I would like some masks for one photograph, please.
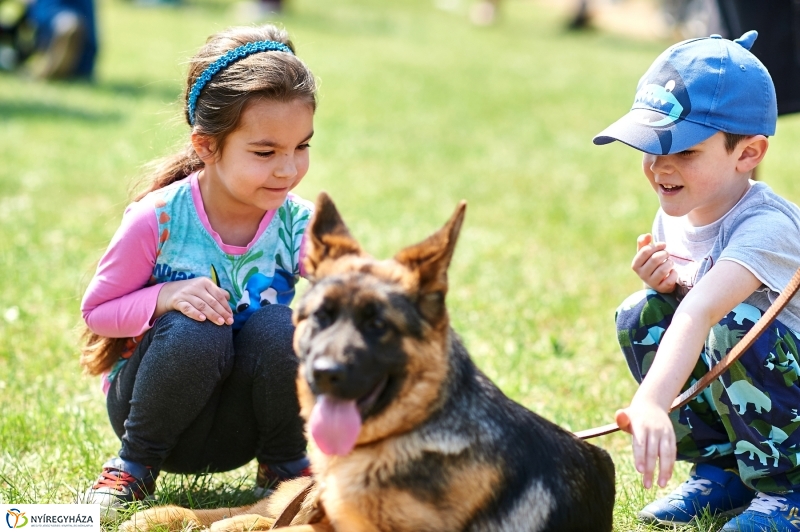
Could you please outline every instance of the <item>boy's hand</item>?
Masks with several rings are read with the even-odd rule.
[[[648,286],[661,293],[671,293],[675,288],[677,280],[677,273],[674,268],[674,264],[665,248],[666,244],[662,242],[653,242],[652,234],[644,234],[637,237],[637,252],[632,262],[631,267],[644,282]]]
[[[231,325],[233,321],[233,315],[228,303],[229,293],[216,285],[211,279],[204,277],[198,277],[191,279],[164,283],[159,293],[156,310],[153,317],[156,318],[171,310],[176,310],[197,321],[203,321],[207,319],[218,325]]]
[[[617,411],[615,415],[615,420],[620,429],[631,434],[635,467],[637,471],[643,475],[643,484],[646,489],[651,488],[657,459],[659,464],[658,485],[663,488],[671,478],[676,455],[676,445],[674,428],[668,414],[658,405],[650,403],[639,403]]]

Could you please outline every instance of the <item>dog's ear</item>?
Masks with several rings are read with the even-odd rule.
[[[398,262],[404,265],[418,275],[419,308],[424,317],[430,321],[435,321],[443,316],[445,297],[448,287],[447,272],[464,218],[466,206],[466,201],[462,200],[449,220],[441,229],[423,241],[400,251],[394,258]]]
[[[317,198],[314,213],[307,229],[306,255],[304,261],[304,266],[308,276],[313,279],[315,273],[323,262],[327,260],[333,260],[349,254],[362,255],[363,251],[359,245],[351,235],[329,195],[321,191]]]

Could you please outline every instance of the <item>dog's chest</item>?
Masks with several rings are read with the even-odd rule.
[[[456,516],[443,513],[443,509],[419,500],[410,492],[391,487],[367,489],[364,485],[348,485],[326,484],[321,495],[326,514],[337,532],[417,532],[451,530],[460,529]]]
[[[409,466],[409,456],[401,448],[389,446],[374,453],[356,452],[345,458],[330,461],[321,479],[321,500],[326,513],[337,531],[358,532],[374,531],[413,532],[460,530],[492,499],[499,477],[498,471],[486,464],[467,460],[433,471]],[[409,471],[416,473],[410,477]]]

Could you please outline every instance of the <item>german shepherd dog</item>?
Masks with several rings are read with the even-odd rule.
[[[475,365],[451,326],[444,300],[448,288],[447,271],[467,207],[463,201],[443,228],[420,243],[401,250],[392,260],[379,261],[368,256],[350,234],[329,196],[321,193],[309,229],[305,265],[312,284],[295,309],[295,349],[301,361],[297,383],[301,410],[315,444],[310,455],[314,479],[283,482],[272,496],[247,508],[191,511],[175,507],[154,508],[136,515],[119,530],[147,530],[150,526],[211,525],[211,530],[262,530],[271,528],[282,507],[304,488],[311,488],[287,532],[384,532],[461,531],[611,532],[615,491],[613,463],[606,452],[583,441],[506,397]]]

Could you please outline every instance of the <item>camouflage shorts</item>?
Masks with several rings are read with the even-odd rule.
[[[730,369],[686,406],[670,414],[676,433],[678,458],[695,462],[706,462],[735,457],[741,477],[753,489],[773,493],[800,490],[800,401],[800,370],[798,348],[800,341],[796,333],[776,320]],[[644,289],[627,298],[616,311],[616,322],[619,342],[633,376],[640,382],[650,367],[664,332],[669,326],[678,303],[674,297]],[[760,310],[750,305],[739,304],[712,329],[684,391],[705,374],[711,361],[715,363],[725,356],[763,314]]]

